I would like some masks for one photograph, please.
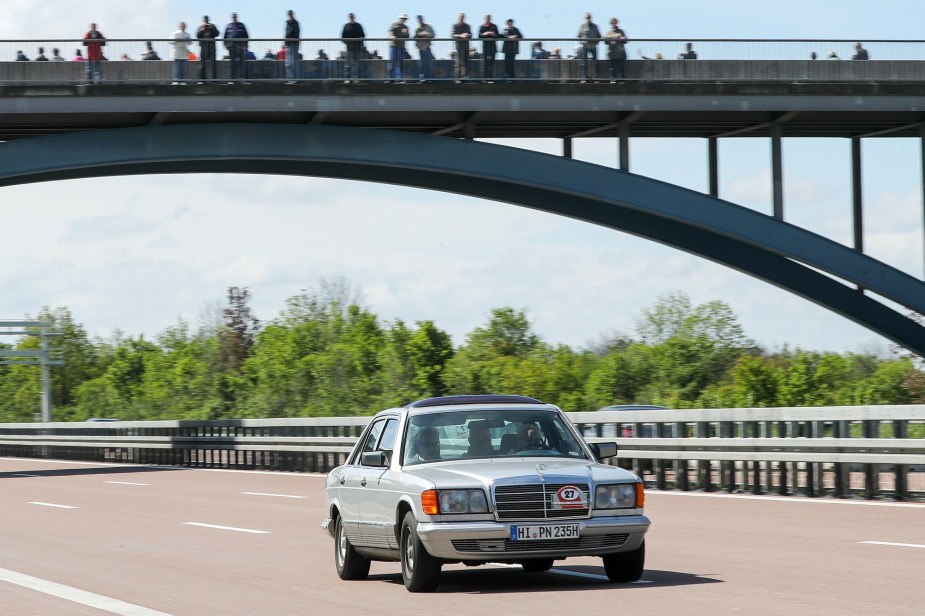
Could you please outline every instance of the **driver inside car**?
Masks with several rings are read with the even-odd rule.
[[[522,425],[518,433],[519,441],[518,450],[546,449],[544,444],[538,428],[534,423],[527,423]]]

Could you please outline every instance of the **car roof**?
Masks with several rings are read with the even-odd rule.
[[[404,407],[409,409],[439,406],[462,405],[503,404],[545,404],[544,402],[527,396],[498,394],[481,394],[477,395],[458,395],[429,398],[416,401],[409,404]]]
[[[619,411],[624,410],[628,411],[637,410],[668,410],[668,407],[657,405],[633,404],[624,404],[620,405],[611,405],[600,408],[599,411]]]

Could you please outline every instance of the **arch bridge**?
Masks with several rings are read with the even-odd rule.
[[[915,136],[925,140],[925,110],[918,111],[918,84],[893,84],[700,83],[693,84],[465,84],[365,84],[361,87],[324,83],[301,87],[275,83],[225,87],[210,84],[181,89],[151,85],[116,84],[85,88],[69,85],[0,87],[0,186],[67,179],[136,174],[205,172],[282,174],[373,181],[451,192],[524,206],[635,234],[723,264],[798,294],[925,356],[925,328],[908,313],[925,314],[925,282],[863,254],[860,142],[864,137]],[[784,221],[781,138],[824,135],[852,141],[855,245],[851,248]],[[771,142],[774,211],[767,216],[718,198],[718,143],[722,137],[767,136]],[[708,144],[710,194],[704,194],[629,173],[630,136],[702,136]],[[571,160],[572,139],[593,136],[618,138],[619,170]],[[564,156],[553,156],[474,141],[478,137],[541,137],[562,138]]]

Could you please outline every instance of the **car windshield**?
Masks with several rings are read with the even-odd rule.
[[[409,465],[444,460],[490,458],[552,456],[587,459],[586,453],[561,415],[555,411],[509,410],[479,410],[442,411],[412,415],[405,433],[403,465]]]

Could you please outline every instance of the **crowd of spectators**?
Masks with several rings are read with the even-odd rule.
[[[216,80],[216,43],[221,38],[228,64],[227,76],[230,84],[250,78],[247,61],[258,59],[249,46],[251,37],[236,13],[231,13],[231,19],[222,33],[205,15],[194,36],[187,31],[185,21],[169,37],[173,85],[186,85],[187,61],[199,60],[198,75],[199,83]],[[448,31],[454,44],[448,58],[453,61],[455,78],[458,82],[471,77],[472,60],[481,61],[480,79],[491,81],[495,78],[496,60],[499,48],[504,57],[503,78],[516,78],[516,58],[520,53],[520,42],[524,37],[512,18],[505,20],[503,29],[495,24],[489,14],[476,29],[467,23],[465,14],[460,12]],[[598,46],[603,45],[608,63],[610,81],[626,79],[627,36],[616,17],[609,19],[610,28],[603,32],[593,20],[591,13],[586,12],[577,32],[573,53],[563,54],[561,46],[546,50],[541,41],[532,42],[529,57],[534,60],[578,59],[581,83],[598,80]],[[401,13],[385,32],[389,47],[387,75],[389,81],[402,82],[407,78],[404,71],[406,60],[413,60],[406,45],[413,40],[419,58],[417,78],[424,81],[435,77],[435,59],[432,42],[437,37],[434,27],[420,14],[416,16],[417,26],[409,26],[409,14]],[[368,33],[350,12],[340,34],[344,47],[337,58],[344,62],[346,83],[359,80],[363,75],[363,60],[382,59],[376,50],[369,51],[365,43]],[[267,48],[261,59],[283,62],[287,83],[297,83],[301,77],[301,29],[293,10],[288,10],[282,43],[277,52]],[[76,49],[72,60],[84,63],[87,83],[101,83],[106,38],[93,22],[83,38],[83,48]],[[53,48],[51,57],[46,57],[44,47],[39,47],[35,61],[63,61],[58,48]],[[698,54],[690,42],[676,57],[680,60],[698,60]],[[147,41],[141,60],[161,60],[151,41]],[[857,41],[851,60],[870,60],[869,52]],[[330,60],[324,49],[319,49],[315,60]],[[31,61],[22,50],[17,50],[16,61]],[[639,50],[639,58],[662,60],[661,52],[649,58]],[[834,50],[826,55],[831,61],[840,59]],[[123,51],[118,59],[124,61],[133,59]],[[191,46],[198,43],[200,53],[198,57]],[[813,51],[809,57],[815,61],[819,56]],[[481,49],[474,43],[473,38],[480,39]]]

